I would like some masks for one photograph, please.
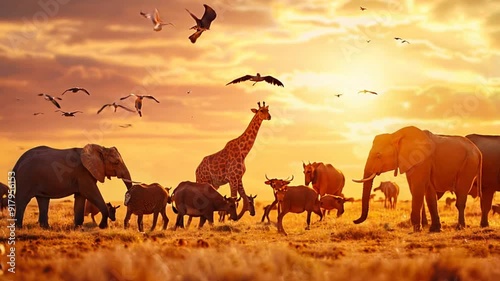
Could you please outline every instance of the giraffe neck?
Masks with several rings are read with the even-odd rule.
[[[257,136],[257,134],[261,125],[262,121],[261,119],[257,118],[256,114],[252,119],[250,123],[247,128],[241,136],[236,139],[236,140],[238,144],[238,148],[243,156],[244,157],[246,157],[253,146],[254,143]]]

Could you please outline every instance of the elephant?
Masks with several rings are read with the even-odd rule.
[[[375,188],[374,192],[379,190],[384,193],[385,197],[384,204],[384,208],[396,209],[397,198],[400,190],[398,185],[396,183],[389,181],[384,181],[380,183],[379,187]],[[387,201],[389,201],[389,208],[387,205]]]
[[[482,177],[481,196],[480,200],[481,210],[481,216],[480,227],[489,227],[488,218],[488,214],[492,207],[493,196],[496,191],[500,191],[500,136],[483,135],[475,134],[465,136],[470,140],[479,148],[483,156]]]
[[[482,155],[479,149],[467,138],[460,136],[437,135],[426,130],[422,130],[414,126],[409,126],[402,128],[391,134],[380,134],[375,137],[365,165],[363,180],[352,180],[363,184],[362,207],[362,215],[353,223],[358,224],[364,222],[368,216],[369,200],[374,178],[384,172],[394,170],[394,177],[399,172],[406,175],[412,196],[412,202],[411,221],[414,233],[422,230],[420,213],[423,209],[424,196],[431,216],[431,225],[429,231],[438,233],[441,229],[437,205],[437,200],[447,191],[455,192],[457,199],[458,219],[457,230],[465,227],[464,212],[468,193],[477,198],[479,188],[473,189],[474,182],[481,187],[481,175]]]
[[[34,196],[37,200],[39,211],[39,223],[41,227],[48,228],[48,212],[50,199],[67,197],[74,194],[74,221],[75,227],[83,225],[84,217],[84,209],[86,200],[95,205],[103,215],[99,227],[106,228],[109,215],[107,206],[97,186],[97,181],[103,183],[106,178],[117,177],[122,179],[126,186],[127,190],[132,186],[130,174],[118,150],[114,147],[107,148],[96,144],[88,144],[81,148],[58,149],[45,146],[39,146],[26,151],[18,160],[13,169],[16,181],[16,193],[15,197],[16,209],[15,218],[17,227],[22,228],[24,212],[27,205]]]

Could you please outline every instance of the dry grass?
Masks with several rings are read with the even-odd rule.
[[[305,230],[305,214],[286,214],[283,227],[289,232],[287,237],[278,234],[275,224],[259,223],[263,211],[258,207],[255,218],[246,214],[241,221],[222,224],[218,223],[211,229],[207,224],[201,231],[196,228],[198,220],[194,220],[190,229],[172,231],[175,217],[168,206],[169,229],[161,231],[159,225],[154,232],[138,233],[135,215],[131,221],[131,228],[123,230],[123,220],[126,209],[117,209],[117,220],[109,229],[101,230],[92,224],[90,217],[86,218],[83,230],[72,230],[72,202],[52,202],[49,214],[50,230],[41,230],[37,224],[37,205],[32,203],[25,214],[25,227],[17,231],[16,256],[16,274],[4,273],[5,280],[190,280],[295,280],[500,280],[500,216],[490,217],[490,229],[479,229],[479,203],[469,204],[466,214],[466,221],[469,227],[462,231],[455,231],[457,211],[439,208],[444,230],[440,233],[411,233],[411,227],[408,222],[410,203],[400,203],[397,210],[385,210],[379,203],[372,204],[368,220],[359,226],[351,223],[360,213],[360,203],[346,203],[346,213],[339,219],[331,215],[319,223],[316,215],[312,216],[311,230]],[[0,237],[7,237],[6,219],[0,219]],[[151,224],[151,216],[146,216],[144,224],[146,230]],[[272,211],[271,219],[276,221],[276,212]]]

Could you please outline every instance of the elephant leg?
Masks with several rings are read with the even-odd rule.
[[[24,198],[17,197],[15,200],[15,205],[16,203],[15,210],[15,215],[16,223],[15,221],[16,227],[17,228],[22,228],[23,223],[23,219],[26,207],[29,202],[30,202],[31,198],[24,200]]]
[[[166,207],[163,209],[162,209],[160,213],[161,213],[163,221],[163,225],[162,230],[168,229],[167,228],[167,226],[169,221],[168,217],[166,213]]]
[[[153,223],[151,228],[150,231],[153,231],[155,229],[157,222],[159,214],[159,212],[154,212],[153,217]]]
[[[176,227],[184,228],[183,217],[183,215],[179,213],[177,214],[176,223],[174,229],[175,230],[178,228]]]
[[[190,225],[192,221],[192,219],[194,217],[190,216],[189,216],[188,219],[186,226],[186,228],[189,228]]]
[[[424,227],[428,226],[428,221],[426,215],[425,206],[425,202],[422,206],[422,210],[421,211],[422,215],[421,219],[422,217],[422,226]]]
[[[482,191],[482,196],[480,200],[481,208],[481,219],[480,226],[483,227],[488,227],[489,225],[488,219],[488,215],[491,209],[494,192],[495,192],[493,188],[490,189],[483,184]]]
[[[131,213],[128,208],[127,211],[124,221],[124,229],[127,229],[129,227],[129,223],[131,216],[132,213]]]
[[[441,230],[441,225],[439,216],[438,212],[437,201],[437,197],[436,193],[432,187],[429,187],[426,193],[425,197],[428,208],[430,213],[431,219],[431,225],[429,231],[432,232],[440,232]]]
[[[84,211],[86,198],[79,194],[75,194],[74,197],[75,201],[74,202],[74,221],[75,227],[84,225],[83,224],[84,218]]]
[[[139,232],[144,232],[143,229],[143,216],[141,213],[139,216],[138,214],[137,222],[138,224]]]
[[[307,218],[306,223],[307,221],[307,225],[305,229],[306,230],[310,230],[310,225],[311,213],[312,213],[311,211],[307,211]],[[326,210],[323,210],[323,216],[326,212]]]
[[[39,223],[42,228],[49,228],[48,219],[48,214],[50,198],[44,197],[36,197],[37,203],[38,203],[39,213]]]
[[[456,203],[455,205],[458,211],[458,223],[456,227],[458,230],[466,228],[465,227],[465,210],[467,198],[467,194],[457,193],[456,196]]]
[[[202,228],[205,223],[207,219],[203,216],[201,216],[200,219],[198,228]]]
[[[393,209],[396,209],[397,199],[397,197],[394,197]]]

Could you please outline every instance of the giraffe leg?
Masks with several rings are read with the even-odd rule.
[[[242,209],[238,215],[237,220],[238,220],[243,216],[245,212],[249,210],[249,200],[247,195],[246,194],[242,184],[241,178],[236,181],[232,182],[233,181],[228,182],[230,183],[231,191],[231,197],[236,197],[238,193],[243,200],[243,205]]]

